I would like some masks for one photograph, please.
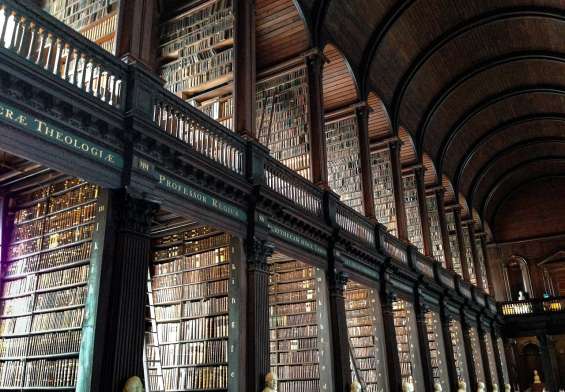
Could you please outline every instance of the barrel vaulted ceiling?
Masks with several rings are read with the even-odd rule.
[[[488,222],[492,222],[497,211],[509,193],[534,179],[562,174],[565,160],[565,0],[369,0],[294,0],[308,24],[312,43],[321,47],[332,42],[348,62],[361,95],[359,100],[375,100],[373,93],[381,100],[393,130],[405,129],[412,137],[417,155],[426,157],[427,168],[431,160],[438,172],[447,176],[455,194],[465,197],[469,211],[475,210]]]

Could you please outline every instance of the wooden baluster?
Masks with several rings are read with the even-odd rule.
[[[68,75],[70,59],[70,47],[68,43],[64,43],[64,48],[62,52],[61,61],[64,57],[65,58],[65,62],[63,67],[62,74],[60,75],[62,79],[66,80]]]
[[[54,75],[58,75],[60,67],[61,59],[63,48],[62,42],[59,37],[58,39],[57,37],[55,44],[55,51],[54,62],[52,72]]]
[[[46,42],[47,52],[46,54],[44,66],[44,70],[49,71],[52,63],[53,58],[53,52],[55,44],[55,42],[51,33],[47,33]]]
[[[33,49],[35,45],[36,37],[36,31],[35,27],[36,27],[34,22],[31,22],[28,28],[30,32],[30,36],[29,43],[27,49],[26,59],[30,61],[31,61],[31,56],[33,52]],[[40,41],[38,53],[34,61],[35,64],[38,64],[39,61],[41,56],[42,42],[41,38]]]
[[[36,49],[37,55],[34,63],[45,68],[45,64],[47,64],[49,60],[48,54],[50,53],[50,48],[47,48],[47,41],[48,37],[46,35],[45,28],[39,28],[37,34],[39,35],[38,46],[37,51]]]
[[[1,11],[2,11],[3,19],[2,28],[0,31],[0,46],[4,48],[5,44],[4,40],[5,38],[5,34],[7,30],[8,21],[10,17],[10,12],[6,6],[2,6]]]

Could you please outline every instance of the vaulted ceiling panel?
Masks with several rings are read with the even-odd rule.
[[[369,114],[368,123],[368,129],[369,139],[380,139],[391,135],[391,129],[390,122],[387,111],[382,102],[375,93],[369,93],[367,100],[367,103],[371,110]]]
[[[324,66],[323,71],[323,102],[324,110],[327,112],[358,102],[357,89],[354,77],[345,59],[335,46],[328,44],[324,50],[324,54],[328,61]]]
[[[256,0],[256,47],[257,67],[259,70],[267,66],[272,65],[297,55],[308,49],[309,45],[308,31],[298,9],[292,0]]]

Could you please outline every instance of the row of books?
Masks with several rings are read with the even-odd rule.
[[[155,311],[156,319],[163,321],[166,320],[187,317],[201,317],[213,315],[220,313],[227,313],[228,309],[228,297],[214,297],[191,302],[187,302],[165,306],[156,306]],[[199,297],[203,297],[203,295],[199,295]]]
[[[180,241],[194,241],[198,238],[204,236],[217,232],[217,230],[210,226],[201,225],[199,226],[195,226],[175,232],[171,234],[164,235],[160,237],[153,240],[154,247],[159,247],[163,245],[172,245]]]
[[[212,339],[222,337],[227,337],[229,326],[228,315],[221,315],[223,316],[206,317],[187,320],[176,322],[159,323],[157,326],[157,332],[160,342],[171,342],[195,340]]]
[[[428,212],[428,217],[430,232],[432,247],[432,252],[435,259],[439,261],[445,266],[445,251],[443,247],[441,228],[439,218],[439,214],[437,202],[435,195],[431,195],[426,197],[427,208]]]
[[[68,353],[78,352],[80,348],[81,335],[81,331],[76,330],[71,331],[51,333],[36,335],[32,335],[28,337],[22,337],[6,338],[0,339],[0,359],[13,357],[36,356],[45,356]]]
[[[373,179],[373,186],[375,209],[376,217],[378,221],[387,227],[392,234],[396,234],[396,214],[392,173],[390,153],[387,149],[381,151],[371,152],[371,167]]]
[[[158,275],[154,277],[155,283],[160,287],[171,287],[186,284],[190,284],[211,281],[209,280],[223,279],[228,277],[229,273],[229,266],[226,262],[222,264],[211,266],[204,268],[197,269],[165,275]]]
[[[21,361],[0,362],[0,388],[31,387],[37,388],[66,387],[71,387],[75,384],[78,368],[78,360],[74,358],[66,359],[46,360],[44,359],[25,362]]]
[[[463,241],[465,253],[465,257],[469,276],[471,285],[477,285],[477,283],[474,265],[474,259],[471,246],[475,244],[471,244],[470,232],[468,227],[466,224],[462,229]]]
[[[6,268],[5,278],[12,278],[20,275],[33,273],[66,265],[88,260],[91,253],[91,242],[90,241],[70,246],[55,250],[51,250],[47,253],[41,254],[19,259],[16,261],[11,261]]]
[[[363,214],[364,212],[362,200],[361,170],[360,157],[358,126],[356,117],[349,117],[331,122],[325,124],[325,130],[327,161],[328,179],[330,188],[339,195],[341,201]]]
[[[298,314],[278,316],[271,316],[269,320],[270,326],[272,328],[286,327],[297,326],[308,324],[312,324],[316,323],[316,313],[301,313],[303,314]],[[273,307],[270,308],[273,309]]]
[[[299,350],[317,350],[318,342],[317,338],[302,338],[300,339],[281,340],[275,341],[270,341],[270,351],[273,352],[296,351]]]
[[[418,200],[416,179],[414,174],[403,176],[403,182],[404,200],[407,222],[408,238],[411,243],[418,248],[421,253],[424,253],[423,238]]]
[[[170,368],[163,369],[163,376],[165,389],[174,391],[181,390],[210,390],[227,389],[228,370],[228,366],[223,365],[217,366],[190,367]]]
[[[477,329],[472,325],[468,330],[471,351],[476,380],[476,382],[486,382],[484,374],[483,364],[483,360],[480,347],[480,342]]]
[[[205,251],[222,247],[229,241],[229,236],[220,234],[200,239],[186,241],[181,245],[177,245],[154,251],[153,258],[156,264],[164,260],[168,260],[171,258],[185,255],[189,255],[193,253],[202,253]],[[174,272],[179,266],[182,270],[183,261],[177,258],[177,259],[166,265],[166,266],[157,266],[156,274],[163,274],[167,271]]]
[[[453,271],[462,276],[463,276],[462,264],[461,257],[459,250],[459,243],[456,231],[454,211],[446,211],[446,222],[447,226],[453,266]]]
[[[188,302],[214,296],[220,296],[227,295],[228,289],[228,284],[227,280],[217,280],[217,281],[189,284],[168,288],[163,288],[153,291],[153,297],[156,305],[160,305],[167,304],[171,302],[182,301],[188,301]]]
[[[319,353],[316,349],[311,351],[295,351],[287,352],[271,353],[270,360],[271,364],[278,364],[282,363],[286,364],[290,364],[313,363],[311,362],[319,363]]]
[[[304,66],[258,81],[256,100],[257,115],[256,122],[258,138],[261,143],[269,148],[272,156],[296,172],[309,178],[310,156],[310,132],[308,124],[308,87],[306,73],[306,68]]]
[[[211,340],[210,341],[173,344],[163,344],[160,350],[160,356],[163,366],[185,366],[223,363],[227,363],[227,340]]]

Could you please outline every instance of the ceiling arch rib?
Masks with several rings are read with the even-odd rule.
[[[546,158],[536,159],[520,164],[505,174],[501,181],[488,190],[482,207],[484,219],[490,222],[494,222],[500,206],[518,189],[529,182],[541,179],[563,176],[565,172],[565,157],[548,157]]]
[[[565,113],[558,115],[552,115],[542,114],[514,119],[490,130],[473,144],[461,158],[455,177],[455,188],[458,189],[466,176],[468,170],[472,172],[474,168],[480,167],[484,162],[489,160],[510,145],[522,143],[527,140],[532,140],[536,138],[565,137]]]
[[[532,28],[538,24],[545,23],[550,19],[554,22],[561,23],[565,20],[565,16],[562,11],[554,11],[547,9],[531,9],[513,8],[507,10],[481,14],[462,23],[442,33],[439,37],[435,38],[429,46],[418,54],[409,66],[407,71],[403,73],[395,89],[391,105],[393,126],[400,121],[400,112],[406,92],[414,79],[423,68],[426,63],[447,44],[459,41],[470,41],[462,46],[460,42],[457,46],[466,48],[467,57],[459,66],[470,63],[470,57],[475,53],[484,54],[490,48],[483,48],[483,50],[469,50],[472,45],[472,41],[476,41],[480,34],[474,30],[490,32],[488,35],[506,35],[512,26],[519,26],[518,21]],[[511,41],[505,44],[506,48],[514,46],[520,47],[520,44],[510,45]],[[454,47],[449,50],[453,55],[458,53],[457,49]],[[515,29],[514,35],[520,36],[521,29]],[[441,59],[445,64],[445,58],[442,54]],[[492,37],[492,42],[497,42],[496,38]],[[434,74],[441,78],[440,73]],[[458,64],[451,64],[452,68]],[[422,72],[424,76],[428,72]],[[532,23],[533,19],[537,22]],[[530,21],[526,23],[523,20]]]
[[[435,142],[439,147],[435,157],[436,162],[438,162],[438,169],[443,172],[444,166],[444,160],[439,160],[445,157],[445,150],[452,142],[455,137],[473,117],[477,116],[491,106],[517,96],[530,96],[534,94],[555,95],[560,97],[565,96],[565,86],[553,85],[542,86],[536,85],[537,86],[519,87],[500,92],[488,97],[477,104],[460,117],[454,125],[448,129],[450,129],[448,134],[442,138],[440,143]]]
[[[423,140],[430,123],[439,109],[451,96],[455,92],[460,88],[465,89],[465,84],[470,83],[476,77],[485,72],[492,72],[497,69],[497,76],[512,75],[516,73],[504,71],[505,66],[518,63],[525,63],[542,61],[553,62],[561,64],[565,67],[565,54],[548,52],[531,51],[527,51],[500,56],[493,59],[489,59],[475,66],[460,73],[446,84],[431,100],[425,107],[419,120],[416,129],[417,150],[423,149]],[[485,86],[493,86],[488,82],[483,84],[482,80],[473,82]],[[525,76],[522,74],[517,77]]]
[[[561,157],[565,158],[565,138],[543,138],[536,140],[531,140],[519,145],[515,145],[501,152],[495,157],[482,166],[479,171],[471,175],[471,180],[467,189],[461,189],[467,196],[468,201],[473,208],[477,208],[482,216],[483,212],[482,210],[485,193],[502,179],[504,175],[514,167],[524,162],[551,157]]]

